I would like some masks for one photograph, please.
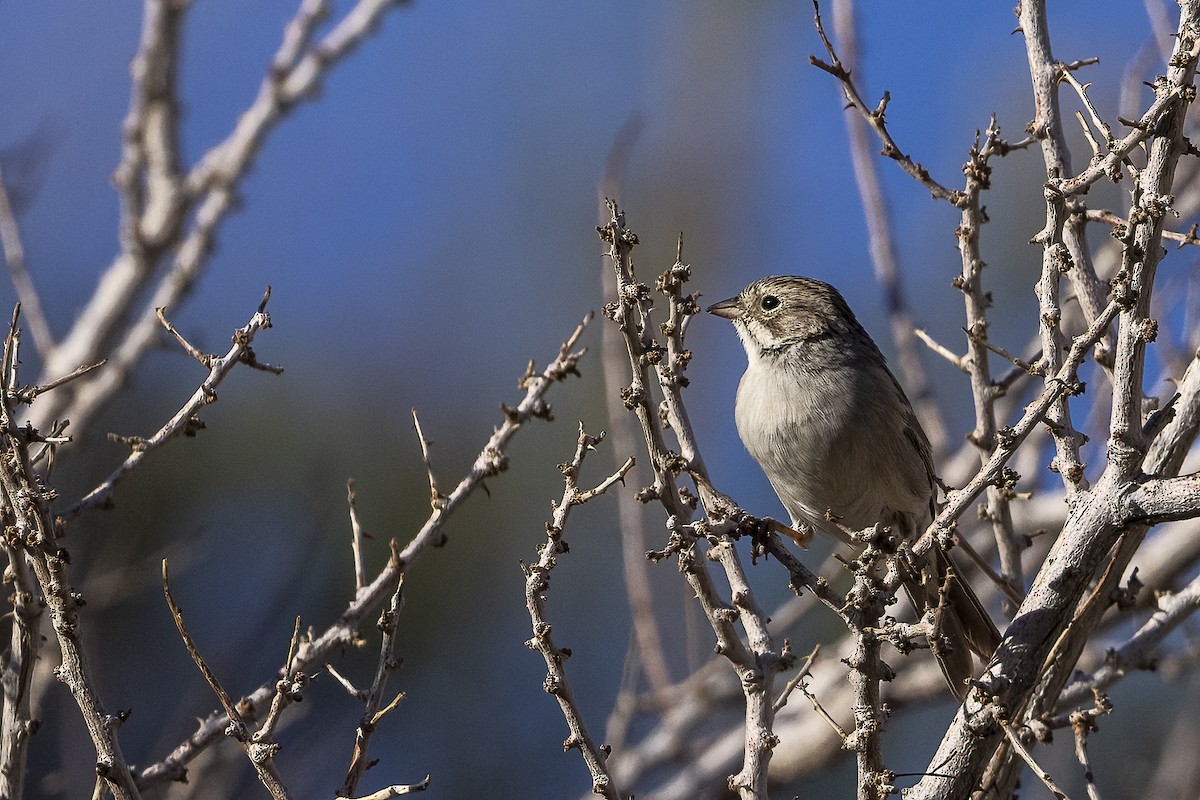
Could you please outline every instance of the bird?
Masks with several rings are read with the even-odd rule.
[[[931,523],[936,509],[935,473],[930,444],[899,382],[888,368],[884,356],[834,285],[803,276],[773,276],[754,281],[736,296],[708,307],[707,312],[731,321],[745,349],[748,365],[736,391],[735,423],[743,444],[765,473],[792,522],[792,538],[806,548],[815,530],[828,534],[859,548],[849,533],[882,523],[911,544]],[[909,570],[901,582],[919,615],[940,607],[938,636],[930,636],[931,648],[955,698],[963,700],[974,676],[971,651],[986,661],[1000,643],[1000,635],[987,612],[947,552],[935,545],[918,570]]]

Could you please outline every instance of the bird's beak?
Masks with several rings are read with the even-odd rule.
[[[730,320],[736,320],[742,317],[743,313],[740,297],[735,297],[713,304],[706,309],[707,312]]]

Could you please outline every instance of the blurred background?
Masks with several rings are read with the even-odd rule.
[[[586,4],[419,1],[397,10],[267,141],[195,293],[168,316],[199,348],[222,352],[271,284],[273,327],[254,342],[260,358],[287,368],[281,377],[241,369],[223,385],[199,438],[175,442],[118,489],[115,509],[75,523],[69,539],[106,707],[133,710],[120,735],[127,758],[140,765],[161,759],[216,705],[177,637],[159,587],[159,560],[171,558],[173,585],[201,649],[232,694],[250,692],[283,663],[295,614],[319,631],[336,617],[353,592],[345,480],[355,478],[373,566],[383,565],[390,537],[406,541],[428,516],[427,485],[409,410],[419,411],[443,490],[456,484],[500,419],[499,403],[519,400],[516,382],[531,357],[544,366],[581,317],[602,305],[608,271],[596,233],[598,185],[616,134],[633,117],[641,122],[620,181],[620,201],[642,242],[634,257],[647,281],[671,263],[679,231],[696,290],[713,303],[764,274],[803,273],[836,283],[886,351],[888,330],[845,143],[843,102],[833,79],[807,62],[822,50],[807,2]],[[551,391],[556,420],[519,433],[509,469],[450,522],[446,548],[428,553],[409,571],[398,649],[405,662],[388,684],[407,696],[376,734],[363,791],[433,775],[428,797],[550,798],[587,795],[587,773],[577,753],[560,751],[567,730],[553,699],[542,691],[543,662],[522,643],[530,636],[518,559],[533,560],[581,420],[594,432],[608,427],[597,320],[584,336],[583,376]],[[116,253],[117,200],[111,187],[142,11],[134,3],[0,4],[0,160],[17,196],[28,259],[55,332],[62,335]],[[945,185],[958,186],[969,146],[994,112],[1007,139],[1019,140],[1032,116],[1024,44],[1008,3],[913,2],[861,3],[859,83],[869,101],[890,90],[889,126],[898,143]],[[574,650],[568,674],[593,733],[600,736],[621,680],[630,631],[611,497],[577,510],[548,596],[557,642]],[[223,138],[254,95],[295,2],[196,0],[186,18],[181,79],[185,154],[190,164]],[[1031,150],[995,160],[983,247],[996,304],[991,339],[1022,353],[1037,311],[1032,292],[1041,252],[1025,243],[1041,227],[1041,154]],[[881,167],[907,293],[919,326],[961,350],[962,302],[949,280],[961,269],[953,231],[959,216],[887,162]],[[690,410],[709,469],[721,488],[757,514],[783,513],[733,430],[733,396],[745,356],[725,321],[703,316],[693,322]],[[178,408],[203,377],[198,366],[172,345],[153,352],[115,403],[62,453],[54,480],[67,504],[96,483],[126,454],[105,433],[150,434]],[[1103,115],[1115,119],[1122,76],[1151,33],[1140,3],[1081,0],[1051,4],[1051,33],[1058,59],[1100,58],[1081,75]],[[326,676],[292,712],[278,767],[301,797],[328,797],[343,778],[360,707]],[[31,797],[84,797],[93,781],[88,742],[68,693],[57,685],[45,696],[31,758]],[[1116,797],[1139,797],[1168,721],[1148,715],[1156,729],[1093,738],[1095,771]],[[685,622],[671,647],[678,678],[712,652],[703,620],[686,621],[687,590],[669,561],[651,570],[657,597]],[[956,369],[926,358],[955,446],[971,428],[969,388]],[[220,759],[232,765],[204,796],[262,796],[237,746],[228,742],[191,768],[195,780]],[[339,660],[337,669],[364,686],[374,665],[375,630],[367,625],[368,648]],[[852,773],[843,769],[805,785],[814,796],[849,795]],[[777,569],[753,573],[769,606],[787,598],[786,579]],[[921,770],[935,741],[915,740],[900,769]],[[628,453],[605,452],[584,470],[596,481]],[[1156,677],[1127,681],[1117,702],[1153,691]],[[1119,207],[1117,194],[1102,188],[1089,201]],[[1185,273],[1190,257],[1168,261],[1163,270]]]

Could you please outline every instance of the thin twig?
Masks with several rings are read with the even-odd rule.
[[[1014,750],[1026,763],[1033,772],[1058,800],[1070,800],[1067,794],[1058,787],[1053,780],[1051,775],[1039,765],[1021,740],[1019,735],[1008,722],[1002,722],[1001,726],[1010,744]]]
[[[167,559],[163,559],[161,575],[163,591],[174,621],[189,655],[215,694],[235,728],[230,734],[241,741],[247,739],[249,735],[233,700],[223,688],[197,649],[183,619],[182,612],[175,600],[170,589],[169,567]]]
[[[200,653],[185,624],[181,610],[174,598],[170,588],[168,560],[162,559],[162,586],[167,604],[188,653],[218,699],[230,722],[226,732],[240,743],[258,774],[260,780],[275,800],[289,800],[291,796],[274,766],[273,758],[278,749],[278,745],[265,741],[256,741],[233,699],[224,689]]]
[[[919,339],[931,350],[959,369],[967,373],[968,369],[966,358],[955,353],[932,338],[927,332],[922,329],[916,329],[912,332]]]
[[[840,741],[844,742],[848,738],[848,734],[826,710],[804,682],[799,683],[800,691],[808,698],[814,709],[818,714],[830,727],[837,735]]]
[[[562,536],[572,509],[598,496],[623,478],[633,466],[633,458],[627,459],[617,470],[592,489],[583,491],[578,488],[579,471],[587,454],[595,449],[602,437],[589,436],[580,423],[574,456],[570,462],[560,465],[565,485],[561,500],[555,504],[551,522],[546,525],[547,541],[539,546],[539,557],[536,563],[522,566],[525,576],[525,598],[534,636],[525,643],[542,654],[548,673],[542,687],[556,698],[571,733],[564,743],[564,749],[579,749],[591,775],[592,793],[614,800],[621,798],[607,767],[607,749],[596,746],[589,734],[568,682],[564,665],[571,652],[556,645],[551,634],[551,626],[546,617],[546,594],[557,558],[568,551]]]
[[[430,492],[430,504],[436,510],[440,504],[444,504],[445,498],[438,489],[430,458],[430,443],[426,438],[422,430],[416,410],[412,409],[411,413],[414,427],[418,438],[423,462],[425,467],[428,479]]]
[[[368,750],[370,740],[380,721],[389,713],[396,708],[403,697],[403,693],[398,693],[390,703],[381,707],[388,677],[399,665],[395,652],[399,613],[403,600],[404,581],[402,575],[391,597],[387,608],[382,612],[377,625],[382,634],[379,655],[374,676],[370,687],[362,693],[363,711],[356,729],[354,745],[349,768],[337,796],[350,797],[356,790],[359,782],[370,765]]]
[[[1098,730],[1093,713],[1085,711],[1077,711],[1072,716],[1072,727],[1074,735],[1075,749],[1075,754],[1083,769],[1086,788],[1090,800],[1101,800],[1099,792],[1095,782],[1095,776],[1087,752],[1087,740],[1090,733]]]
[[[901,151],[885,125],[885,112],[891,96],[885,92],[880,103],[872,109],[862,98],[848,71],[838,57],[824,29],[817,0],[813,0],[815,26],[831,63],[827,63],[813,55],[808,56],[810,63],[834,76],[840,83],[847,102],[861,113],[883,144],[883,155],[894,160],[936,198],[946,200],[957,207],[962,194],[957,190],[949,189],[932,178],[926,169]]]
[[[272,741],[275,732],[282,718],[282,713],[291,703],[299,701],[309,678],[304,672],[295,671],[295,658],[301,634],[301,618],[297,615],[280,681],[276,685],[276,691],[264,721],[251,738],[254,743],[266,743]]]
[[[869,143],[868,119],[859,115],[843,114],[848,140],[848,147],[868,234],[868,247],[877,283],[883,296],[890,325],[891,338],[902,378],[909,398],[929,441],[936,461],[945,453],[949,439],[946,425],[933,393],[932,387],[913,338],[914,327],[912,313],[904,291],[900,262],[891,228],[891,218],[880,179],[876,158]],[[833,0],[833,18],[846,74],[853,73],[861,80],[863,73],[857,57],[857,33],[852,0]]]
[[[17,398],[20,402],[30,403],[40,395],[66,384],[91,372],[105,365],[106,358],[94,363],[82,365],[69,373],[43,384],[20,389]]]
[[[774,704],[774,709],[776,713],[786,706],[788,699],[793,691],[810,675],[811,669],[821,649],[820,644],[816,644],[810,652],[802,661],[795,676],[786,684]]]
[[[402,550],[393,541],[392,554],[386,566],[350,601],[340,617],[319,634],[301,640],[294,659],[294,670],[307,671],[326,662],[333,653],[353,645],[359,638],[358,630],[366,616],[379,607],[392,595],[403,571],[436,542],[444,540],[444,527],[447,521],[485,479],[503,470],[507,463],[504,449],[523,425],[534,417],[547,418],[549,413],[546,397],[551,387],[569,376],[578,374],[578,363],[585,351],[575,349],[590,318],[589,314],[562,345],[556,358],[541,372],[527,373],[520,382],[526,394],[516,407],[506,406],[503,421],[485,444],[468,473],[447,497],[446,505],[435,510]],[[187,765],[221,736],[230,719],[224,712],[215,712],[204,719],[197,730],[175,748],[167,757],[140,770],[137,776],[137,786],[147,787],[178,779],[186,773]],[[244,719],[264,712],[276,692],[277,679],[272,679],[246,695],[238,702]]]
[[[351,542],[355,581],[355,591],[360,591],[366,584],[366,576],[363,555],[362,542],[365,536],[357,513],[356,496],[353,479],[348,479],[347,484],[347,502],[352,532]]]
[[[359,690],[331,664],[327,663],[324,666],[325,670],[353,697],[361,701],[365,697],[364,693]]]
[[[201,408],[215,401],[217,388],[238,363],[246,363],[246,355],[252,352],[250,345],[258,331],[271,327],[270,317],[264,310],[258,310],[247,324],[234,332],[230,349],[221,357],[204,356],[198,360],[208,365],[209,373],[199,387],[177,412],[156,432],[148,438],[139,439],[126,459],[103,481],[75,504],[57,516],[61,521],[69,520],[90,509],[111,505],[114,487],[143,461],[149,454],[180,434],[191,435],[201,427],[197,414]],[[178,338],[195,358],[195,351],[182,338]]]
[[[188,342],[165,316],[166,308],[160,307],[155,309],[155,313],[158,320],[188,354],[207,369],[211,369],[215,355],[207,354],[200,351]]]

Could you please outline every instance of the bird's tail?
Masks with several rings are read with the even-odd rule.
[[[948,554],[935,548],[929,557],[920,579],[905,583],[905,590],[920,613],[933,608],[936,633],[930,640],[932,651],[952,692],[959,701],[965,698],[975,674],[972,652],[986,663],[1000,643],[1000,634],[987,612]]]

